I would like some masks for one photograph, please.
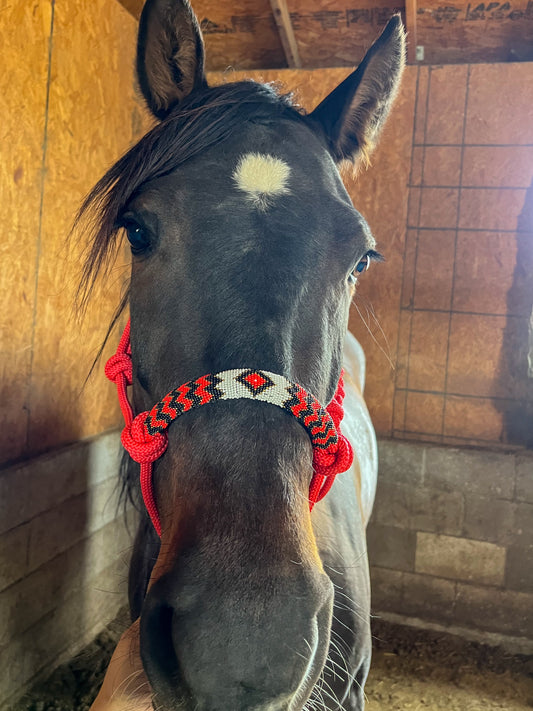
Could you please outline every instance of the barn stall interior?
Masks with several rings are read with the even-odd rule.
[[[367,1],[242,0],[238,3],[194,1],[205,38],[210,82],[214,84],[244,77],[279,83],[310,111],[358,62],[391,15],[400,10],[408,31],[408,60],[401,91],[369,169],[344,179],[351,198],[369,223],[386,260],[362,280],[349,322],[367,355],[366,399],[378,436],[380,461],[378,491],[368,535],[374,614],[380,629],[375,663],[390,664],[391,650],[379,653],[395,624],[410,640],[415,628],[432,631],[435,646],[444,649],[443,632],[525,656],[533,651],[533,181],[533,3],[529,0],[496,3]],[[131,538],[123,509],[117,507],[120,413],[113,388],[101,375],[101,362],[87,379],[127,280],[128,254],[123,250],[108,279],[97,286],[81,322],[75,314],[83,235],[66,240],[82,198],[110,164],[152,125],[135,85],[133,73],[135,40],[142,0],[14,0],[2,4],[0,14],[6,70],[2,77],[2,158],[0,168],[5,226],[1,283],[7,306],[0,315],[2,352],[0,509],[1,513],[0,707],[14,708],[19,696],[85,647],[123,609]],[[395,708],[394,671],[389,667],[375,688],[369,680],[369,709]],[[514,695],[493,708],[529,708],[533,697],[531,687],[514,680]],[[456,707],[441,689],[447,708],[491,708],[462,698]],[[422,708],[417,689],[396,708]],[[113,353],[118,327],[104,350],[103,359]],[[396,637],[397,656],[408,655]],[[474,685],[467,675],[458,686]]]

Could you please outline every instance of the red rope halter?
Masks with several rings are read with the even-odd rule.
[[[310,510],[330,490],[336,475],[349,469],[353,460],[353,450],[348,440],[341,434],[340,423],[344,414],[343,408],[344,390],[342,373],[333,399],[326,409],[310,394],[299,385],[271,372],[253,369],[230,370],[204,376],[181,386],[170,392],[150,410],[134,416],[127,394],[127,386],[132,384],[132,368],[130,334],[130,322],[128,321],[116,352],[106,363],[105,372],[107,378],[116,384],[120,405],[125,422],[121,437],[122,444],[131,456],[141,467],[140,477],[141,489],[145,505],[157,533],[161,537],[161,526],[153,492],[152,477],[152,463],[164,454],[168,443],[166,429],[170,423],[189,410],[222,399],[253,399],[274,404],[296,417],[309,434],[313,448],[313,474],[309,491]]]

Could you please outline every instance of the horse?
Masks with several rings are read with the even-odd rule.
[[[128,300],[131,326],[119,358],[131,353],[132,415],[150,412],[157,401],[160,417],[182,403],[198,402],[230,373],[244,386],[255,388],[253,396],[221,397],[203,406],[189,407],[167,427],[164,451],[152,456],[143,507],[137,462],[129,458],[122,473],[124,487],[140,511],[129,571],[129,600],[132,625],[120,642],[93,710],[125,708],[202,711],[298,711],[310,709],[361,711],[371,654],[370,591],[365,535],[376,486],[377,460],[375,435],[363,397],[365,361],[361,346],[347,330],[349,309],[360,274],[381,257],[368,225],[352,204],[338,172],[342,162],[367,163],[398,89],[404,64],[405,34],[400,17],[394,15],[356,69],[309,114],[272,86],[246,80],[209,87],[204,71],[204,47],[199,24],[187,0],[146,0],[139,25],[137,71],[140,89],[157,124],[107,172],[88,196],[79,214],[98,211],[82,281],[83,292],[90,292],[96,273],[107,266],[124,233],[133,255]],[[322,415],[338,446],[345,436],[353,445],[353,462],[315,507],[310,506],[310,484],[317,477],[314,439],[286,404],[256,396],[269,379],[305,396],[302,402]],[[341,371],[345,382],[344,402],[333,426],[328,418],[332,403],[342,401]],[[187,401],[191,383],[197,388]]]

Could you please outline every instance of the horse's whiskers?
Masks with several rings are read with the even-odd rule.
[[[352,303],[355,307],[363,323],[375,344],[385,357],[390,365],[391,370],[395,371],[395,366],[390,353],[390,346],[383,330],[375,314],[369,314],[368,307],[363,304],[367,310],[367,316],[371,315],[376,323],[379,327],[379,330],[383,335],[385,339],[387,348],[389,352],[387,352],[379,342],[371,328],[369,322],[364,317],[358,305],[355,300],[355,295]]]
[[[339,700],[331,686],[323,678],[323,683],[327,688],[327,690],[322,687],[322,693],[334,703],[337,707],[337,709],[342,708]],[[334,711],[334,709],[330,710]]]

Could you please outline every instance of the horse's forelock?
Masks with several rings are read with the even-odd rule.
[[[102,271],[107,272],[116,255],[121,214],[132,197],[148,182],[167,174],[212,145],[228,137],[237,126],[250,119],[267,121],[277,117],[298,119],[302,111],[293,105],[291,96],[280,94],[271,86],[249,81],[244,81],[201,90],[194,93],[151,130],[107,171],[85,198],[75,220],[74,230],[81,225],[86,228],[89,236],[86,258],[83,265],[78,298],[78,307],[81,312],[85,309],[97,276]]]

